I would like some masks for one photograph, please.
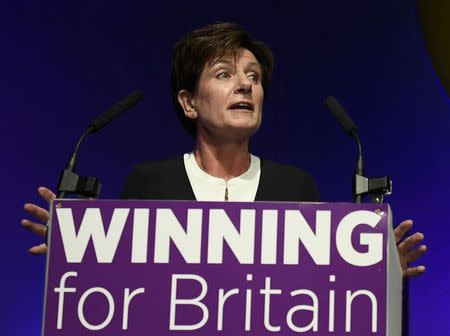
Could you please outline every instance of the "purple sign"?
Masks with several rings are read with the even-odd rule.
[[[387,335],[388,207],[383,205],[280,203],[265,202],[245,203],[240,202],[120,201],[56,200],[53,205],[49,235],[43,335],[255,335],[292,334],[347,335]]]

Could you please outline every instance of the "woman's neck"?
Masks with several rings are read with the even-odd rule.
[[[233,178],[241,175],[249,169],[251,160],[248,148],[248,141],[222,143],[216,143],[213,141],[205,141],[205,139],[198,137],[197,140],[197,144],[194,153],[196,161],[200,168],[210,175],[223,179],[227,181]]]

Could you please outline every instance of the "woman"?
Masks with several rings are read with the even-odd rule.
[[[181,199],[247,201],[261,200],[272,201],[318,201],[318,194],[310,176],[297,168],[261,160],[249,153],[249,139],[261,125],[264,92],[267,87],[272,71],[272,56],[270,50],[261,42],[253,41],[243,29],[237,25],[229,23],[224,23],[209,26],[191,33],[177,44],[174,51],[171,76],[172,96],[176,113],[185,129],[196,139],[196,146],[193,152],[168,161],[146,163],[136,166],[130,176],[122,194],[122,198],[165,199]]]
[[[176,45],[173,56],[171,82],[175,110],[185,129],[197,139],[194,151],[170,160],[144,163],[135,166],[123,190],[122,198],[141,199],[168,199],[233,201],[318,201],[319,197],[312,179],[306,172],[291,166],[278,164],[261,159],[249,153],[249,140],[261,125],[264,94],[270,79],[273,64],[271,52],[263,43],[253,40],[240,26],[230,23],[219,23],[191,32]],[[426,250],[425,245],[412,248],[423,240],[423,234],[416,233],[398,245],[404,275],[409,276],[419,275],[426,269],[422,266],[408,268],[407,263],[417,260]],[[46,223],[48,219],[48,211],[31,204],[25,204],[25,210]],[[44,225],[23,219],[22,225],[34,232],[45,235],[46,229]],[[404,221],[394,230],[398,242],[412,226],[412,221]],[[56,196],[47,188],[39,188],[39,194],[49,202]],[[30,249],[33,254],[46,253],[45,243]]]

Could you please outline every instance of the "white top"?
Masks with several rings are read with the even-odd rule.
[[[195,159],[194,153],[184,153],[184,165],[192,188],[197,201],[225,201],[226,190],[228,189],[228,201],[235,201],[250,202],[254,201],[259,183],[261,169],[260,164],[260,158],[250,154],[251,161],[249,169],[240,176],[230,179],[228,182],[221,178],[215,177],[208,174],[199,167]]]

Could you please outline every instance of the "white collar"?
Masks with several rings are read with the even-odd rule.
[[[247,171],[242,174],[227,181],[221,178],[211,176],[200,168],[195,159],[193,152],[184,154],[184,160],[185,168],[195,196],[198,201],[224,201],[225,190],[228,189],[228,201],[254,201],[259,183],[260,173],[260,159],[256,156],[250,154],[250,165]]]

